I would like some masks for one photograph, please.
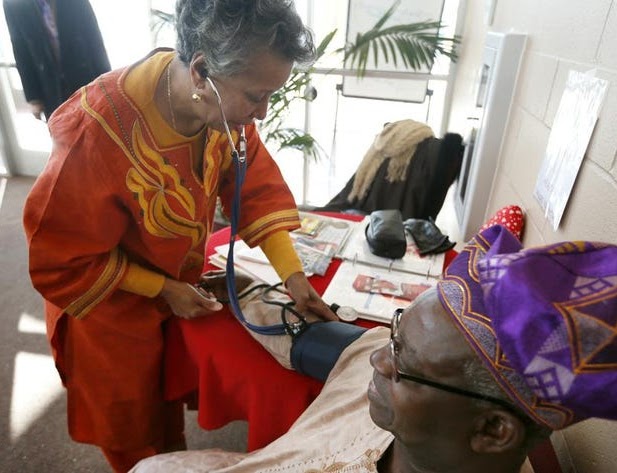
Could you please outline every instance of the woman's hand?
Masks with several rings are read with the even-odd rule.
[[[296,304],[295,309],[302,313],[304,311],[309,310],[324,320],[328,320],[335,321],[339,320],[336,315],[321,298],[309,282],[304,273],[300,272],[293,273],[284,283],[290,295]]]
[[[202,289],[197,288],[188,283],[166,278],[163,288],[160,294],[167,302],[175,315],[186,319],[190,319],[202,316],[212,312],[221,310],[223,306],[216,299],[213,294]]]
[[[228,295],[226,277],[226,270],[211,270],[204,273],[200,276],[200,286],[212,294],[220,301],[228,301]],[[236,269],[235,274],[236,291],[238,295],[251,284],[256,280],[243,271]]]

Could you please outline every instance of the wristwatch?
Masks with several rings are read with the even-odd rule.
[[[355,321],[358,317],[358,312],[353,308],[349,306],[341,306],[333,302],[329,307],[340,319],[347,322],[351,322]]]

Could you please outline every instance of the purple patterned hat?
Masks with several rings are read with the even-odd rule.
[[[508,396],[535,421],[557,430],[590,417],[617,419],[617,246],[591,242],[567,242],[522,250],[519,242],[504,227],[494,226],[475,236],[448,267],[438,285],[440,300],[459,328]]]

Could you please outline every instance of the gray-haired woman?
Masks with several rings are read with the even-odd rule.
[[[186,318],[200,317],[222,307],[210,294],[194,290],[203,266],[205,244],[211,231],[217,195],[229,210],[235,186],[231,149],[246,148],[247,171],[242,191],[242,209],[238,233],[250,245],[260,245],[301,309],[310,309],[326,319],[336,318],[308,282],[287,233],[299,225],[294,199],[252,124],[265,116],[270,95],[285,83],[294,63],[311,61],[315,54],[312,39],[288,0],[179,0],[176,9],[178,38],[177,51],[159,49],[132,66],[103,75],[66,101],[48,122],[55,145],[48,164],[34,186],[25,206],[24,222],[30,248],[30,268],[33,284],[45,299],[48,335],[58,368],[68,392],[69,432],[74,440],[100,446],[115,471],[128,471],[140,458],[184,447],[182,405],[163,400],[161,373],[164,322],[173,315]],[[247,141],[240,147],[241,133]]]

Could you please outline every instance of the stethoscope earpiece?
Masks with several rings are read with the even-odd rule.
[[[241,126],[240,139],[240,151],[239,153],[233,141],[226,117],[222,106],[222,102],[220,94],[212,79],[206,74],[205,79],[209,84],[213,91],[217,100],[218,105],[221,116],[229,144],[232,151],[232,155],[242,163],[244,163],[246,156],[246,142],[245,127]]]

